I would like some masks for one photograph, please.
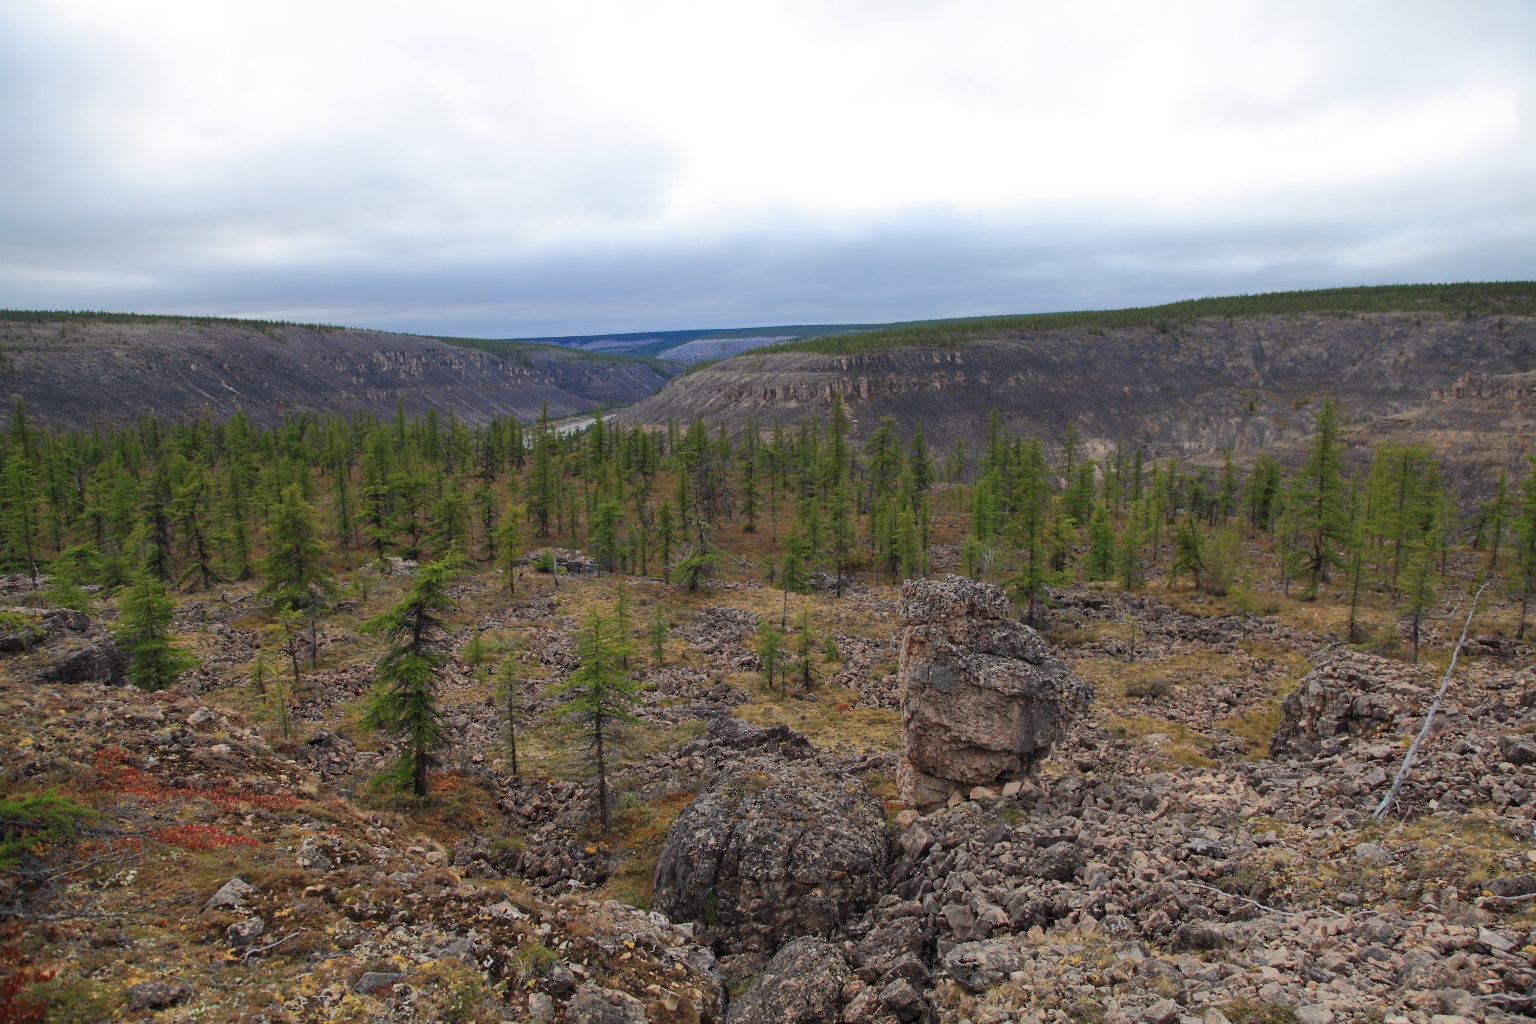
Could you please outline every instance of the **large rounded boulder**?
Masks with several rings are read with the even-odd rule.
[[[863,913],[881,894],[890,849],[881,804],[858,779],[833,779],[812,764],[760,763],[725,769],[673,822],[655,871],[652,906],[676,922],[694,922],[701,941],[723,952],[772,952],[798,936],[830,934],[840,922]]]

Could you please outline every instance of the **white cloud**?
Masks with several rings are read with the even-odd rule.
[[[1529,277],[1536,145],[1530,48],[1536,17],[1519,1],[1454,9],[1427,3],[1200,3],[859,0],[716,3],[699,1],[414,2],[0,1],[0,300],[0,304],[193,308],[283,314],[324,305],[358,322],[470,323],[489,333],[544,333],[554,327],[689,326],[697,315],[746,324],[802,307],[806,319],[861,319],[990,311],[1096,294],[1115,302],[1257,284],[1320,283],[1496,273]],[[1078,274],[1047,294],[1021,292],[1018,268],[1054,264]],[[801,270],[840,264],[845,310]],[[1091,278],[1125,265],[1164,283],[1156,289]]]

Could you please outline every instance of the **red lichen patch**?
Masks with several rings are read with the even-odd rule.
[[[212,803],[227,812],[243,812],[252,808],[275,810],[292,808],[301,802],[293,796],[236,791],[225,783],[202,789],[185,789],[166,786],[153,776],[126,762],[134,755],[121,747],[101,747],[92,754],[92,765],[97,790],[135,797],[147,803],[162,803],[174,799],[199,798]]]
[[[230,834],[208,825],[187,824],[162,827],[150,833],[153,838],[168,845],[194,851],[236,847],[253,847],[261,845],[259,841],[248,837]]]

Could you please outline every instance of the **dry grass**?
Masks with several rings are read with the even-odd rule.
[[[859,696],[850,690],[826,686],[817,689],[814,701],[781,698],[776,692],[769,693],[759,677],[751,676],[728,677],[732,684],[744,689],[750,685],[753,699],[737,709],[736,716],[760,726],[785,725],[805,734],[817,746],[835,750],[873,753],[900,750],[900,714],[892,709],[853,707]]]
[[[1073,670],[1093,687],[1096,700],[1108,706],[1117,706],[1144,696],[1166,694],[1181,686],[1199,686],[1214,681],[1228,681],[1239,677],[1240,671],[1229,656],[1215,652],[1202,651],[1175,655],[1163,659],[1128,661],[1110,658],[1089,658],[1073,663]]]
[[[649,911],[656,864],[671,824],[692,799],[692,794],[683,793],[670,796],[662,800],[621,808],[615,813],[609,833],[601,838],[618,852],[620,860],[617,869],[602,890],[603,895]]]
[[[1143,716],[1127,717],[1107,717],[1105,727],[1117,738],[1137,740],[1156,752],[1156,756],[1171,764],[1197,768],[1213,767],[1217,763],[1204,753],[1211,747],[1211,740],[1202,734],[1181,724],[1158,718]]]

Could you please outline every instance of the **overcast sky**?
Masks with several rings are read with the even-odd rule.
[[[1128,2],[860,0],[613,0],[365,0],[0,0],[0,305],[260,316],[495,337],[694,327],[870,321],[1130,305],[1208,294],[1363,283],[1536,277],[1536,3],[1513,2]]]

